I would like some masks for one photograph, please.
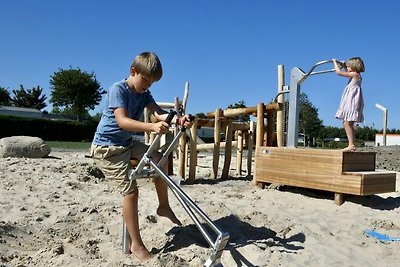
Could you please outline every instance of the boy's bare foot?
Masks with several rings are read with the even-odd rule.
[[[146,249],[147,248],[143,246],[135,247],[131,246],[131,250],[132,254],[138,258],[139,260],[143,262],[151,260],[154,256]]]
[[[158,207],[157,212],[158,215],[164,217],[168,218],[174,223],[180,226],[182,225],[182,224],[178,218],[175,215],[171,208],[169,206],[167,207]]]

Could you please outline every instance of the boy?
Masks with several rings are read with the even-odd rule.
[[[140,236],[138,217],[138,189],[136,180],[130,180],[128,173],[131,168],[130,159],[135,158],[140,160],[148,148],[144,143],[132,140],[132,132],[155,132],[161,134],[166,134],[170,126],[164,121],[168,115],[166,111],[162,110],[156,103],[148,90],[153,83],[161,79],[162,75],[162,66],[158,57],[153,52],[143,52],[136,57],[131,66],[129,77],[112,85],[107,92],[106,105],[92,142],[91,153],[106,177],[118,182],[118,189],[123,196],[123,215],[132,242],[130,248],[131,252],[142,261],[146,261],[154,257],[146,248]],[[169,205],[167,184],[160,178],[156,178],[154,181],[159,201],[159,205],[157,209],[157,214],[170,219],[174,224],[181,225],[180,221],[175,215]],[[147,123],[139,121],[145,107],[148,108],[158,121],[157,123]],[[158,152],[151,156],[157,162],[162,155]],[[162,167],[167,174],[168,168],[167,163]],[[173,122],[183,121],[174,117]],[[186,122],[184,126],[190,126],[191,122]]]

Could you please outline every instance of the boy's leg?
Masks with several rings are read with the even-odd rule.
[[[138,188],[136,187],[132,193],[128,194],[123,197],[123,217],[126,223],[127,228],[131,239],[131,244],[130,248],[133,255],[134,255],[141,260],[144,261],[151,259],[153,256],[147,249],[143,243],[141,237],[139,228],[138,209]]]
[[[128,175],[130,168],[130,152],[129,147],[101,146],[93,146],[91,148],[93,157],[97,160],[98,165],[106,177],[106,179],[117,181],[118,189],[123,195],[123,206],[122,210],[127,229],[132,241],[130,247],[132,254],[141,260],[144,261],[151,259],[152,255],[145,247],[141,238],[139,229],[138,208],[138,196],[139,192],[137,186],[136,181],[130,181]]]
[[[169,204],[168,191],[168,186],[165,181],[161,178],[156,178],[155,177],[154,182],[156,188],[157,194],[159,201],[159,206],[157,209],[157,214],[160,216],[168,218],[174,223],[180,226],[182,225],[182,224],[178,218],[176,217]],[[163,168],[163,172],[168,173],[168,161],[164,164]],[[157,154],[152,156],[154,157],[157,163],[161,156],[161,154],[157,153]]]

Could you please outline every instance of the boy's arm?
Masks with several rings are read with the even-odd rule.
[[[158,121],[165,121],[169,113],[164,110],[160,107],[159,107],[157,103],[153,102],[147,106],[147,107]],[[182,122],[186,128],[190,127],[193,124],[192,117],[194,118],[193,116],[189,115],[185,115],[179,119],[179,124],[182,125]],[[172,118],[172,123],[178,124],[178,117],[176,116],[174,116],[173,120]],[[186,119],[184,120],[180,120],[184,117],[186,117]]]
[[[147,123],[139,121],[132,119],[127,116],[127,109],[125,108],[117,108],[114,110],[114,114],[119,127],[122,129],[129,131],[136,132],[149,132],[154,131],[154,132],[163,134],[167,132],[169,127],[169,126],[166,122],[162,121],[160,121],[156,123]]]
[[[157,120],[158,121],[165,121],[168,115],[168,112],[162,109],[157,103],[153,102],[149,104],[148,103],[147,107]],[[176,121],[177,117],[175,116],[172,120],[173,124]]]

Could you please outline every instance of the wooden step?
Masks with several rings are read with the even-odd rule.
[[[360,191],[358,195],[364,196],[369,195],[380,193],[387,193],[396,191],[396,173],[394,172],[382,170],[377,170],[373,171],[349,172],[344,172],[343,175],[350,175],[360,177]]]
[[[350,194],[363,196],[381,193],[394,192],[396,181],[396,172],[375,171],[375,162],[376,156],[375,152],[344,152],[340,150],[330,150],[299,148],[273,147],[260,147],[256,149],[255,162],[255,169],[253,179],[253,184],[266,183],[276,183],[286,185],[329,191],[340,194]]]

